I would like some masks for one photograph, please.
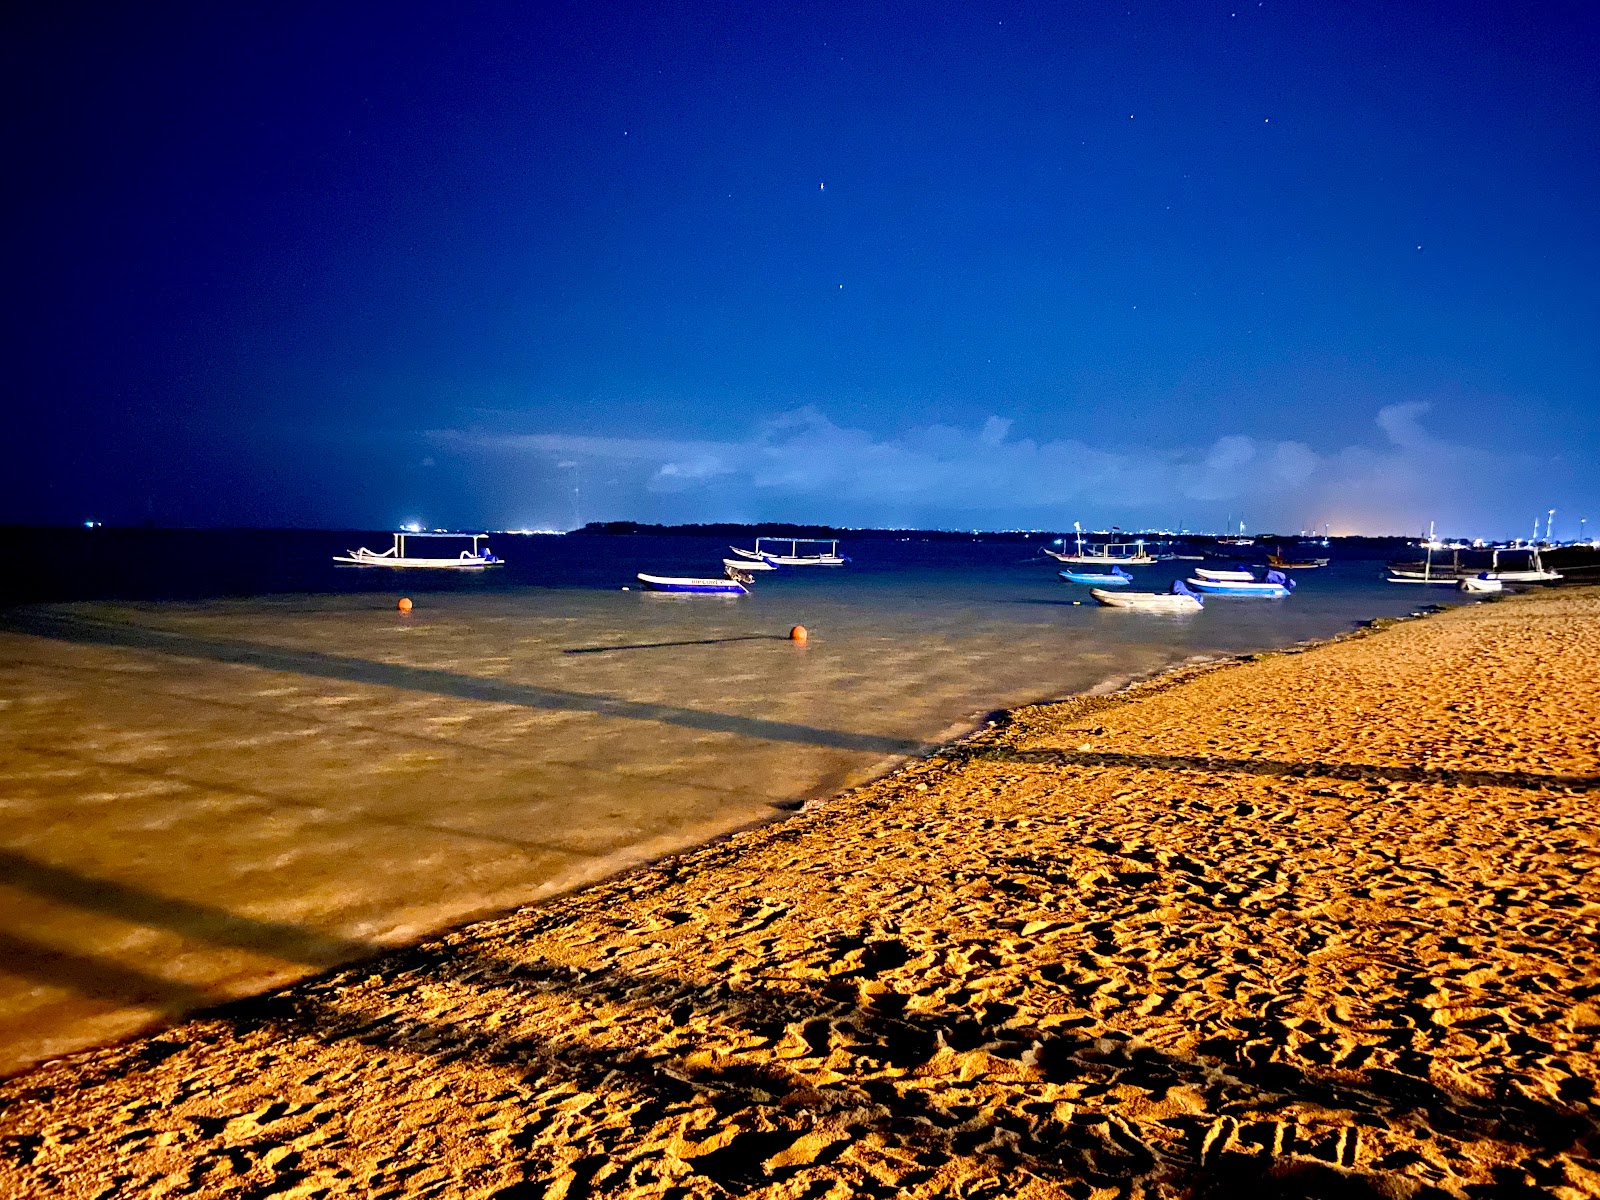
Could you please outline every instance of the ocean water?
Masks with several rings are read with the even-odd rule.
[[[1454,592],[1383,584],[1380,562],[1344,561],[1306,573],[1288,601],[1210,598],[1203,612],[1174,618],[1102,608],[1055,576],[1059,565],[1019,543],[863,541],[845,545],[849,566],[762,572],[748,597],[678,596],[639,591],[635,572],[717,574],[726,543],[692,538],[507,536],[492,543],[507,567],[471,576],[333,567],[331,554],[387,541],[334,534],[128,534],[65,538],[0,613],[0,941],[0,1071],[99,1041],[486,913],[529,902],[828,796],[980,723],[993,710],[1114,686],[1190,659],[1240,654],[1338,634],[1365,620],[1459,599]],[[1163,590],[1189,562],[1134,568],[1136,586]],[[786,638],[795,623],[811,631],[804,646]]]

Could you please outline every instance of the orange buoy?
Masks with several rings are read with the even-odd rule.
[[[413,603],[410,598],[402,597],[398,602],[397,606],[400,612],[405,613],[409,613],[413,608]]]
[[[804,626],[800,625],[795,625],[791,630],[789,636],[790,640],[799,643],[805,643],[808,638],[808,632]]]

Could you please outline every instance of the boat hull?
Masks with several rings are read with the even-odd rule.
[[[1060,562],[1068,564],[1110,566],[1149,565],[1156,563],[1158,559],[1148,554],[1121,556],[1115,556],[1084,554],[1066,554],[1046,549],[1043,552]]]
[[[1059,571],[1058,576],[1069,583],[1107,587],[1126,587],[1132,582],[1131,578],[1125,575],[1098,573]]]
[[[731,579],[676,577],[662,577],[639,573],[636,577],[648,590],[672,593],[738,595],[748,594],[748,590],[743,584]]]
[[[778,569],[775,565],[760,559],[725,559],[723,561],[724,567],[744,571],[765,571]]]
[[[1096,588],[1091,590],[1091,596],[1102,605],[1125,610],[1164,613],[1190,613],[1200,611],[1203,606],[1201,601],[1195,597],[1169,593],[1153,593],[1145,592],[1125,593],[1109,592]]]
[[[774,567],[783,566],[795,567],[810,566],[824,566],[833,567],[845,565],[849,560],[842,556],[827,555],[823,556],[791,556],[763,555],[762,560],[767,564]]]
[[[1189,587],[1209,595],[1263,598],[1287,598],[1292,590],[1282,584],[1257,582],[1229,581],[1213,581],[1197,578],[1192,578],[1186,581]]]
[[[334,557],[334,563],[364,567],[384,567],[395,569],[465,570],[483,570],[491,567],[505,565],[500,560],[490,561],[481,558],[447,559],[425,558],[401,558],[374,554],[362,555],[359,551],[348,555]]]

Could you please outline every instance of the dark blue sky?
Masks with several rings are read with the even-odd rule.
[[[0,520],[208,524],[565,526],[581,519],[772,519],[984,527],[1239,521],[1260,527],[1520,533],[1552,506],[1558,534],[1600,524],[1600,19],[1595,6],[1244,2],[1162,4],[354,6],[99,12],[63,5],[4,31],[8,426]]]

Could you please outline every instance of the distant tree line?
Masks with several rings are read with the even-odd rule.
[[[1076,537],[1071,531],[1019,530],[947,530],[900,528],[854,528],[777,522],[767,523],[734,523],[655,524],[631,521],[590,522],[568,536],[683,536],[738,539],[756,537],[839,540],[903,540],[958,542],[980,541],[1041,544],[1059,537]],[[1352,547],[1387,548],[1406,545],[1407,538],[1350,536],[1331,539],[1336,543]],[[1299,534],[1253,534],[1256,545],[1293,544],[1304,541]],[[1169,536],[1157,532],[1120,530],[1111,536],[1121,539],[1157,540]],[[1185,534],[1180,540],[1196,544],[1214,544],[1220,535]],[[1103,540],[1105,533],[1085,531],[1085,536]]]

